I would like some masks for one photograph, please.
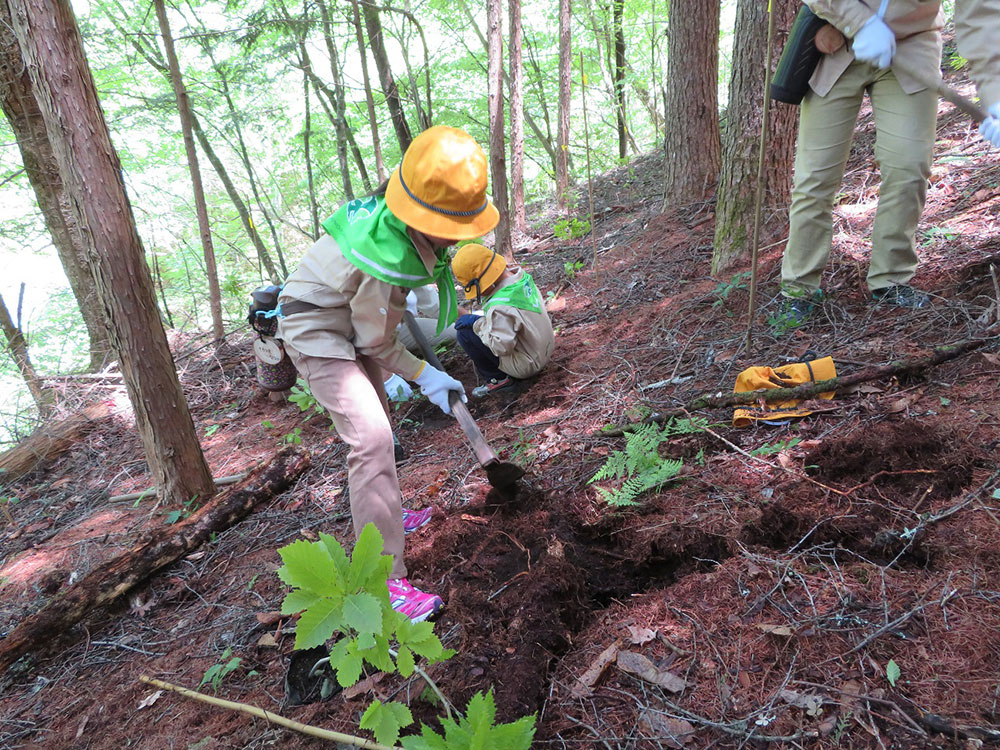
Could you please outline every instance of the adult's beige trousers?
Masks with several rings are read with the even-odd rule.
[[[891,69],[877,70],[868,64],[854,61],[824,97],[810,90],[802,102],[795,165],[795,178],[790,211],[790,232],[782,263],[782,291],[790,297],[816,292],[830,253],[832,238],[832,208],[842,182],[858,114],[865,92],[869,94],[874,115],[876,133],[875,156],[881,175],[879,198],[872,231],[872,250],[867,282],[870,291],[909,282],[918,264],[914,237],[925,200],[935,137],[937,96],[931,89],[905,94]]]
[[[373,523],[384,539],[384,553],[394,556],[391,578],[406,577],[404,559],[404,536],[400,489],[395,465],[393,437],[380,367],[368,358],[361,356],[356,360],[317,357],[303,354],[286,344],[286,350],[318,402],[327,409],[340,436],[350,448],[347,459],[351,513],[356,538],[367,523]]]

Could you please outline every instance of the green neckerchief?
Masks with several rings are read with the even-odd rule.
[[[542,313],[542,306],[540,294],[530,274],[525,273],[523,279],[504,286],[499,289],[483,302],[482,308],[485,312],[496,305],[505,305],[536,313]]]
[[[408,235],[406,225],[387,208],[384,197],[366,197],[350,201],[322,223],[323,227],[337,243],[347,260],[364,272],[389,284],[412,288],[436,282],[439,296],[438,334],[457,319],[457,295],[446,252],[442,250],[435,253],[436,260],[432,276],[427,270]]]

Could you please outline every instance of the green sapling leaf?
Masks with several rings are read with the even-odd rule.
[[[363,658],[357,652],[355,639],[345,638],[335,644],[330,653],[330,667],[335,673],[339,684],[346,688],[356,683],[360,677],[363,667]]]
[[[415,661],[412,650],[405,646],[400,646],[396,661],[396,665],[399,672],[403,677],[408,677],[413,674],[415,666]]]
[[[296,628],[295,648],[300,650],[322,645],[333,636],[334,632],[342,628],[342,604],[339,598],[323,598],[302,613]]]
[[[381,633],[383,629],[382,608],[377,598],[369,593],[364,591],[351,594],[345,597],[343,605],[343,621],[357,633]]]
[[[374,734],[377,742],[386,745],[394,745],[399,736],[400,729],[413,723],[412,715],[408,707],[398,702],[389,702],[384,704],[376,699],[368,708],[362,716],[359,726],[364,729],[370,729]]]
[[[287,594],[282,603],[281,613],[285,615],[290,615],[295,614],[315,605],[321,598],[315,593],[301,589],[295,589]]]
[[[337,585],[336,568],[329,552],[323,543],[313,543],[303,540],[298,540],[278,550],[284,564],[277,572],[282,581],[291,586],[301,588],[323,596],[328,596],[344,592],[343,587]]]
[[[886,666],[886,676],[891,686],[895,687],[896,683],[901,675],[901,670],[898,664],[894,660],[890,659]]]

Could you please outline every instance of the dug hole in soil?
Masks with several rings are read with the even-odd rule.
[[[407,505],[435,508],[432,522],[406,539],[411,580],[447,601],[435,630],[457,655],[428,672],[456,706],[478,691],[494,689],[498,722],[537,715],[536,748],[975,747],[995,740],[1000,720],[1000,508],[995,495],[1000,438],[997,342],[929,371],[862,384],[800,420],[734,429],[731,409],[700,413],[707,428],[663,442],[659,455],[684,460],[680,477],[624,508],[609,507],[588,481],[626,439],[602,434],[602,426],[633,423],[709,392],[730,391],[741,369],[832,355],[841,375],[912,356],[939,344],[998,333],[987,269],[997,263],[1000,199],[995,160],[950,105],[941,105],[936,175],[919,235],[923,262],[914,283],[935,295],[930,310],[890,310],[869,305],[863,281],[872,214],[871,113],[865,109],[843,199],[835,215],[834,252],[823,283],[827,298],[817,318],[795,332],[772,329],[784,226],[767,224],[753,350],[746,351],[747,284],[708,277],[713,231],[710,203],[660,215],[661,157],[650,154],[595,181],[596,268],[592,238],[556,239],[552,206],[536,206],[533,231],[519,240],[518,258],[547,293],[558,345],[549,368],[519,391],[470,403],[478,424],[498,453],[529,471],[513,491],[492,490],[453,421],[421,398],[394,408],[393,423],[409,454],[398,470]],[[423,682],[375,675],[323,702],[286,706],[283,688],[295,623],[277,613],[286,590],[275,575],[280,547],[323,530],[352,545],[344,447],[326,419],[269,399],[255,384],[249,336],[235,337],[211,355],[201,340],[175,334],[172,343],[206,455],[216,477],[242,472],[299,439],[312,455],[312,468],[291,489],[130,594],[7,671],[0,700],[0,746],[12,748],[300,748],[324,744],[254,718],[155,691],[137,680],[143,674],[194,689],[224,656],[241,660],[218,684],[216,694],[328,729],[359,735],[358,718],[374,697],[407,701],[418,720],[434,725],[440,710],[425,699]],[[121,384],[111,383],[67,391],[63,413],[99,399],[115,404],[115,417],[55,461],[10,485],[16,523],[1,530],[0,629],[4,634],[104,560],[133,546],[142,533],[188,511],[147,499],[110,502],[108,498],[148,487],[149,478]],[[471,389],[476,376],[460,352],[448,351],[443,365]],[[962,153],[962,167],[942,157]]]

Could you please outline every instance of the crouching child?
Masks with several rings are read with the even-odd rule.
[[[472,361],[483,384],[472,391],[474,396],[481,397],[494,392],[515,388],[518,381],[537,375],[550,360],[554,349],[554,332],[541,295],[530,274],[515,266],[508,266],[503,256],[481,245],[469,244],[460,248],[452,261],[453,275],[464,288],[466,300],[476,299],[482,312],[461,315],[455,323],[457,341]]]

